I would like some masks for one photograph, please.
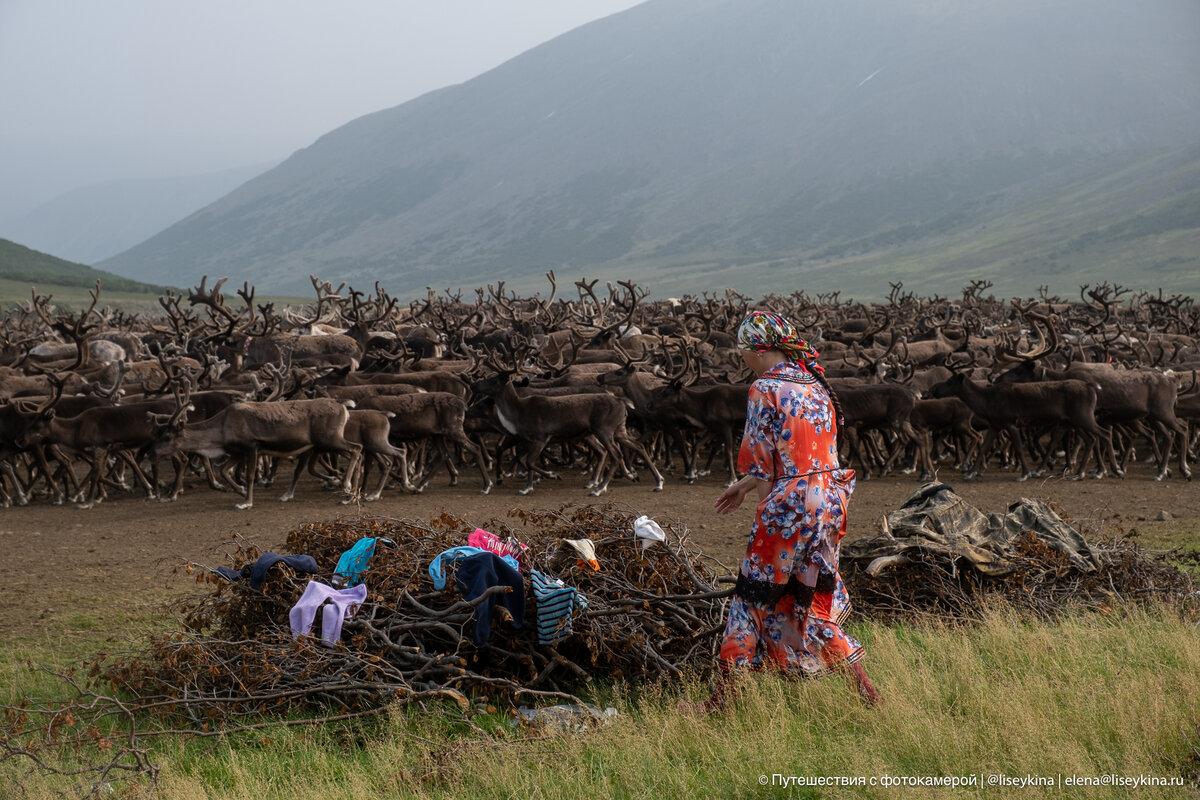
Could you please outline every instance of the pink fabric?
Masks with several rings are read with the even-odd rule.
[[[340,639],[343,621],[349,618],[365,600],[367,596],[367,589],[363,583],[352,588],[338,590],[317,581],[309,581],[303,594],[289,613],[289,621],[293,638],[311,634],[318,608],[322,613],[321,640],[331,646],[336,644]]]
[[[510,556],[520,562],[527,546],[510,537],[507,541],[501,539],[492,533],[477,527],[468,537],[467,545],[489,551],[501,557]]]

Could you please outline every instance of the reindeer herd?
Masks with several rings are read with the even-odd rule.
[[[989,468],[1015,471],[1019,480],[1041,475],[1123,477],[1132,463],[1149,462],[1158,478],[1189,477],[1200,417],[1200,310],[1191,297],[1135,292],[1117,285],[1082,286],[1077,301],[1040,291],[1038,298],[1002,300],[986,293],[992,285],[976,280],[957,297],[919,297],[895,283],[885,302],[842,302],[840,295],[772,294],[754,301],[733,291],[651,301],[634,282],[577,281],[570,297],[562,297],[553,272],[547,293],[522,298],[498,285],[476,290],[473,300],[447,290],[404,305],[377,284],[371,294],[312,278],[314,302],[298,308],[258,302],[249,284],[227,299],[223,280],[159,298],[160,313],[144,315],[99,307],[100,286],[81,310],[58,309],[37,292],[0,321],[0,493],[5,506],[41,499],[90,507],[118,493],[173,500],[185,489],[204,487],[240,495],[239,509],[253,506],[255,488],[272,485],[284,463],[292,461],[285,502],[306,472],[349,502],[378,499],[388,488],[420,493],[444,470],[455,484],[462,468],[477,470],[484,494],[507,476],[521,483],[521,495],[567,471],[582,471],[593,496],[604,493],[618,474],[660,492],[668,481],[690,483],[713,469],[733,481],[750,377],[735,350],[735,326],[752,308],[769,308],[791,317],[815,343],[843,408],[842,458],[865,478],[898,470],[928,478],[954,468],[973,478]]]

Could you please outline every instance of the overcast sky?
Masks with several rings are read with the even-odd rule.
[[[0,0],[0,219],[16,215],[64,191],[101,180],[195,174],[279,160],[328,131],[360,115],[397,104],[444,85],[461,82],[573,27],[635,5],[637,0],[67,0]]]

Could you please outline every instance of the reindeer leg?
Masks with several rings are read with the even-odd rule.
[[[486,443],[482,434],[467,437],[474,444],[474,448],[465,448],[471,452],[477,452],[481,454],[482,458],[482,464],[486,470],[490,471],[494,469],[494,462],[492,462]]]
[[[1090,432],[1079,432],[1078,440],[1068,462],[1068,467],[1073,463],[1077,463],[1079,468],[1070,476],[1070,480],[1082,480],[1085,476],[1086,468],[1089,463],[1094,443],[1094,439]]]
[[[684,469],[684,478],[688,484],[694,484],[699,476],[697,471],[696,456],[695,450],[693,446],[695,443],[690,441],[688,436],[678,429],[673,430],[673,437],[678,442]]]
[[[234,473],[242,463],[234,458],[227,458],[218,469],[218,473],[220,478],[227,487],[238,494],[245,495],[245,489],[243,485],[239,483]]]
[[[1178,467],[1185,480],[1191,480],[1192,475],[1188,460],[1188,452],[1189,438],[1187,425],[1176,418],[1173,425],[1167,425],[1171,435],[1171,440],[1168,444],[1168,458],[1170,451],[1170,447],[1174,444],[1178,444]]]
[[[48,490],[56,497],[54,504],[59,505],[64,504],[68,492],[73,488],[68,485],[60,489],[53,476],[44,451],[41,445],[35,445],[30,449],[33,456],[35,464],[46,480]]]
[[[707,456],[704,469],[699,472],[700,476],[707,476],[711,474],[713,463],[717,455],[717,451],[714,445],[715,436],[710,431],[706,431],[698,440],[697,445],[697,453],[701,446],[708,445]]]
[[[175,473],[175,480],[169,497],[164,498],[164,502],[172,502],[177,500],[182,490],[187,468],[188,456],[178,453],[174,453],[171,457],[172,463]],[[222,492],[225,487],[221,487]],[[209,466],[211,470],[211,464]]]
[[[601,446],[597,458],[594,481],[591,486],[590,494],[595,497],[606,492],[611,478],[606,469],[611,455],[607,443],[602,441],[597,436],[597,441]],[[611,472],[615,473],[617,466],[617,462],[613,460]]]
[[[259,466],[259,474],[258,485],[265,488],[273,486],[278,471],[281,465],[282,459],[271,456],[262,456]]]
[[[410,477],[408,459],[408,450],[407,445],[402,444],[396,447],[399,452],[399,456],[397,460],[392,466],[393,474],[398,473],[402,490],[412,493],[416,493],[416,488],[413,484]]]
[[[416,492],[420,493],[429,487],[434,475],[446,457],[446,452],[444,448],[434,446],[427,441],[423,445],[424,463],[416,479]]]
[[[330,465],[329,454],[321,454],[321,457],[312,457],[301,460],[307,463],[307,472],[322,484],[322,490],[331,491],[337,488],[339,480],[335,463]],[[328,471],[320,471],[323,462]]]
[[[80,505],[80,509],[92,509],[99,501],[101,485],[107,465],[108,451],[106,447],[99,447],[93,450],[92,457],[93,466],[89,492],[86,501]]]
[[[437,445],[442,451],[443,460],[450,477],[449,485],[453,487],[458,485],[459,475],[455,462],[455,453],[447,445],[445,438],[441,437],[438,441]]]
[[[1024,481],[1035,475],[1029,468],[1023,438],[1019,428],[1013,424],[1008,430],[1017,457],[1021,475],[1018,481]]]
[[[1188,438],[1185,427],[1185,432],[1177,434],[1177,440],[1179,443],[1179,448],[1178,465],[1181,473],[1186,480],[1190,481],[1192,478],[1192,473],[1188,461],[1189,452],[1188,443]]]
[[[642,458],[653,475],[655,479],[655,484],[652,488],[652,492],[663,492],[664,478],[650,455],[641,442],[635,439],[627,432],[624,431],[617,434],[617,440],[625,447],[631,450]]]
[[[355,490],[356,496],[360,501],[369,502],[372,498],[365,495],[364,490],[368,480],[371,467],[376,465],[377,460],[380,462],[379,467],[380,471],[386,476],[386,470],[382,465],[382,457],[378,456],[374,451],[368,451],[364,448],[364,455],[358,473]]]
[[[738,480],[736,464],[736,457],[737,451],[734,439],[733,431],[730,426],[724,426],[721,432],[722,436],[722,448],[726,463],[728,479],[726,487],[730,486]]]
[[[1064,441],[1067,437],[1067,432],[1057,427],[1051,430],[1049,439],[1041,453],[1041,460],[1038,468],[1032,471],[1031,477],[1042,477],[1049,472],[1057,458],[1060,448],[1063,453],[1064,462],[1061,475],[1065,476],[1069,471],[1074,459],[1071,451],[1070,442]],[[1038,432],[1034,432],[1033,440],[1029,444],[1032,456],[1037,457],[1037,449],[1041,447]]]
[[[380,499],[385,488],[392,464],[392,458],[386,455],[376,454],[376,458],[380,461],[379,468],[380,476],[377,488],[366,496],[364,501],[373,502]],[[363,483],[366,483],[367,470],[364,467],[363,478]]]
[[[598,438],[594,434],[590,434],[582,440],[591,450],[598,460],[590,471],[590,476],[584,488],[590,490],[599,485],[601,476],[598,470],[595,468],[596,464],[602,464],[606,456],[603,446]]]
[[[354,472],[357,468],[363,457],[363,450],[362,446],[356,443],[343,439],[344,450],[348,450],[350,454],[350,464],[347,466],[345,478],[343,482],[343,491],[349,494],[352,492],[352,480]]]
[[[5,460],[3,467],[4,474],[11,480],[16,494],[16,505],[23,506],[28,504],[28,498],[16,473],[13,465],[10,460]]]
[[[926,483],[934,478],[934,467],[932,457],[933,446],[931,433],[926,429],[920,429],[917,433],[918,438],[913,444],[912,471],[915,471],[917,464],[920,463],[920,471],[919,480]]]
[[[545,439],[530,440],[530,446],[527,452],[526,458],[527,464],[527,480],[526,484],[522,489],[518,490],[518,494],[524,496],[529,494],[533,491],[536,478],[536,471],[533,466],[541,456],[541,454],[547,443]]]
[[[245,481],[245,487],[244,502],[237,504],[235,507],[240,510],[245,510],[253,507],[253,495],[258,469],[258,448],[257,444],[251,444],[248,456],[244,460],[246,473],[244,477]]]
[[[993,428],[988,428],[981,444],[975,448],[973,456],[965,463],[969,465],[964,473],[965,479],[972,479],[982,476],[987,464],[990,451],[994,444],[998,434],[997,430]]]
[[[147,498],[153,498],[157,496],[156,485],[153,486],[138,463],[127,450],[123,449],[118,451],[118,457],[131,468],[134,475],[142,485],[147,494]]]
[[[294,497],[298,482],[302,473],[306,467],[311,470],[314,460],[313,455],[313,451],[309,450],[301,454],[296,460],[289,486],[285,493],[279,497],[279,502],[290,502]]]
[[[347,505],[361,502],[363,500],[362,489],[369,468],[374,459],[374,454],[366,449],[364,445],[361,457],[352,477],[350,494],[341,501],[343,505]]]
[[[1159,420],[1151,418],[1150,422],[1154,431],[1167,441],[1165,447],[1159,446],[1159,439],[1153,433],[1149,433],[1148,437],[1155,451],[1158,473],[1155,480],[1160,482],[1170,475],[1170,449],[1173,443],[1173,432]]]
[[[213,467],[211,459],[207,457],[201,456],[200,458],[203,463],[204,476],[208,483],[210,489],[223,492],[227,490],[228,486],[220,481]],[[185,471],[191,458],[185,457],[184,467]],[[179,484],[182,485],[182,478],[179,478]]]
[[[603,476],[600,482],[591,492],[592,496],[599,496],[607,492],[611,481],[619,468],[620,452],[612,437],[608,436],[601,440],[605,450],[601,460],[602,465],[606,462],[605,455],[611,464]]]
[[[888,454],[883,464],[882,474],[886,475],[890,472],[899,456],[906,451],[909,441],[915,441],[919,438],[909,422],[905,421],[898,425],[899,430],[903,435],[895,435],[888,448]]]
[[[491,491],[493,484],[485,459],[483,450],[461,430],[452,430],[449,435],[464,449],[468,451],[475,460],[482,477],[484,485],[481,494],[487,495]]]

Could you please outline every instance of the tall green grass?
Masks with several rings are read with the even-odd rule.
[[[1200,737],[1200,639],[1194,626],[1167,613],[1138,612],[1125,615],[1078,615],[1052,624],[998,615],[975,627],[858,625],[855,632],[868,644],[868,668],[886,698],[879,708],[865,708],[839,678],[792,683],[765,676],[748,677],[731,712],[701,718],[680,713],[674,691],[610,698],[624,713],[614,722],[582,734],[536,737],[511,727],[501,714],[464,723],[432,709],[397,714],[386,722],[370,726],[272,730],[224,739],[158,745],[161,797],[171,800],[377,800],[381,798],[485,798],[882,797],[977,796],[1128,797],[1131,790],[1113,787],[1006,790],[983,786],[957,790],[918,788],[789,789],[760,783],[760,775],[833,776],[1003,774],[1192,776]],[[1180,797],[1195,789],[1141,788],[1138,798]]]

